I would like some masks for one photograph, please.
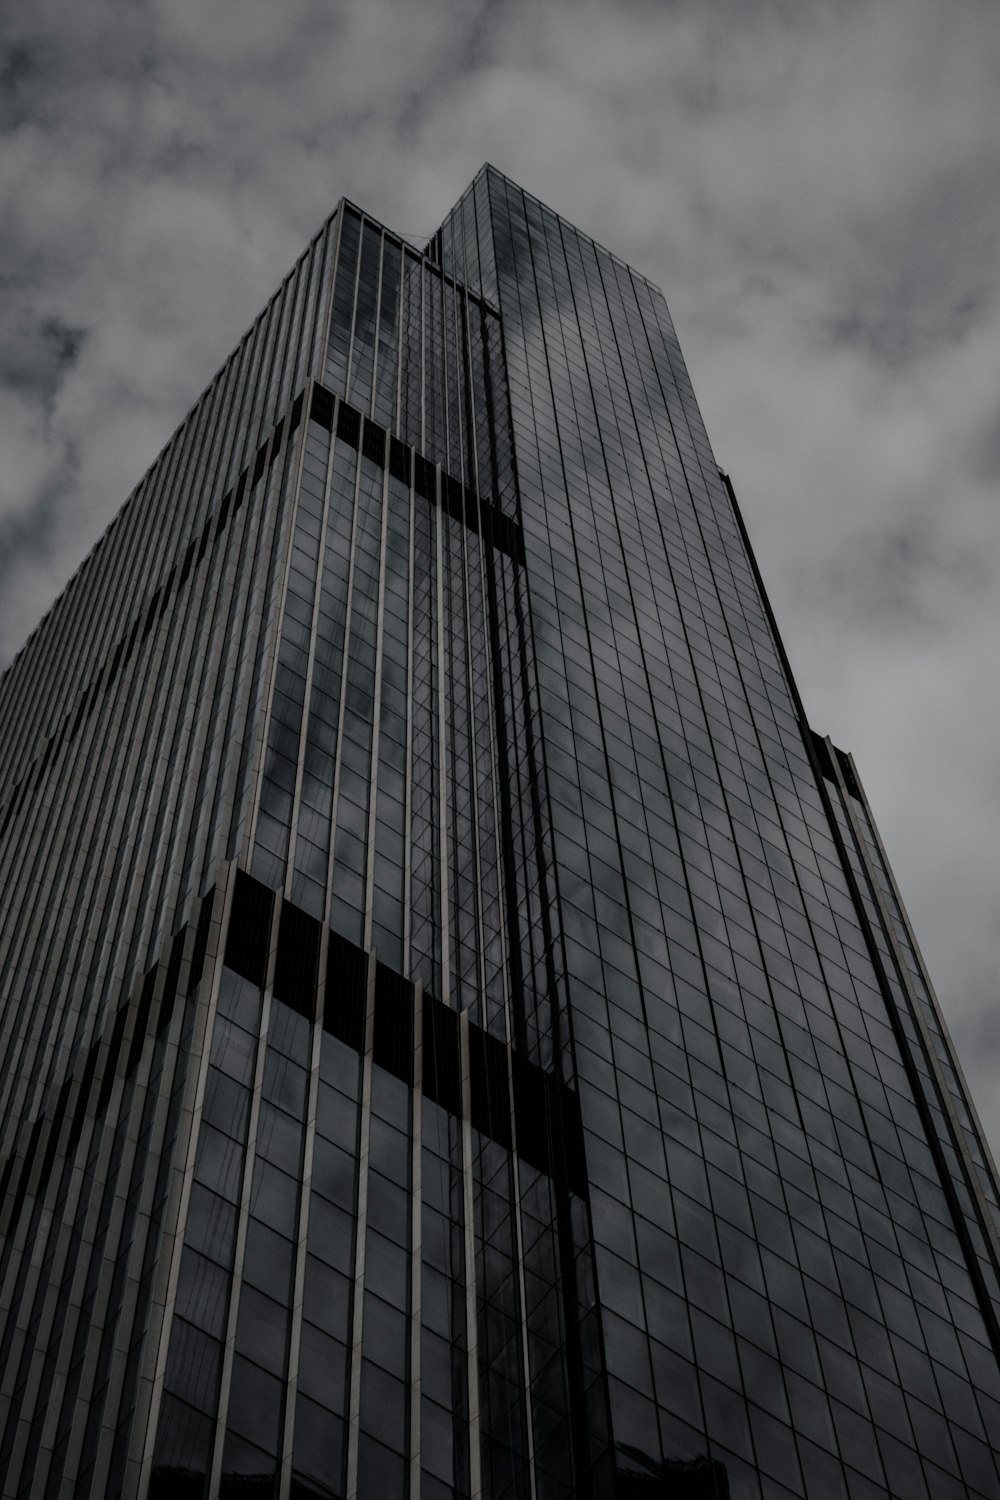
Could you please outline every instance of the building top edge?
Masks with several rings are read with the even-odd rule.
[[[445,216],[439,227],[426,243],[431,246],[457,207],[482,177],[490,175],[515,189],[557,219],[559,223],[592,243],[596,249],[662,296],[662,288],[643,272],[614,252],[588,232],[494,164],[487,160],[481,166]]]

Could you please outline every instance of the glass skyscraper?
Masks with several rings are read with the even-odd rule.
[[[760,1500],[1000,1498],[1000,1213],[995,1172],[851,758],[807,726],[727,478],[715,463],[659,290],[491,167],[484,167],[423,253],[342,200],[0,681],[0,1215],[0,1465],[4,1497],[181,1497]]]

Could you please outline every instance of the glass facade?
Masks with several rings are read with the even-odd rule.
[[[1000,1497],[1000,1211],[994,1170],[852,760],[807,726],[728,480],[715,464],[661,293],[498,172],[485,166],[422,253],[343,200],[0,681],[0,864],[7,893],[0,929],[0,1470],[9,1496],[168,1497],[736,1497]]]

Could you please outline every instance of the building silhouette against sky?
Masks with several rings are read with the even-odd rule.
[[[1000,1497],[1000,1295],[996,1177],[851,759],[808,728],[727,480],[715,464],[661,293],[502,175],[485,166],[423,253],[342,201],[0,681],[1,1038],[0,1461],[4,1496],[153,1497],[751,1497],[755,1500]]]

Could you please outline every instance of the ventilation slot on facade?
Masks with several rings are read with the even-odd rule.
[[[469,1027],[469,1056],[471,1099],[471,1121],[473,1126],[509,1150],[512,1144],[509,1091],[506,1050],[502,1043],[477,1027]]]
[[[566,1177],[571,1191],[586,1199],[589,1192],[582,1118],[579,1098],[575,1091],[557,1083],[553,1075],[553,1083],[557,1089],[561,1106]]]
[[[512,558],[516,562],[523,563],[524,559],[523,539],[519,525],[501,512],[494,505],[484,503],[482,508],[485,522],[484,528],[488,537],[496,548]]]
[[[465,523],[465,510],[462,485],[453,475],[442,474],[441,494],[443,507],[447,514],[461,523]]]
[[[390,475],[408,486],[410,478],[410,451],[404,444],[394,437],[390,437],[390,452],[389,465]]]
[[[861,802],[862,796],[850,759],[847,753],[837,748],[836,755],[847,790],[852,797]]]
[[[548,1090],[546,1086],[546,1074],[515,1052],[511,1059],[513,1092],[518,1154],[545,1173],[551,1173],[552,1156],[551,1145],[551,1127],[548,1109]]]
[[[414,1024],[414,987],[412,983],[385,965],[377,962],[375,976],[373,1061],[410,1086],[413,1080]]]
[[[430,502],[434,502],[436,494],[435,469],[431,462],[419,454],[414,454],[414,487],[417,493]]]
[[[423,1022],[422,1085],[425,1096],[453,1115],[461,1115],[461,1089],[459,1023],[457,1014],[425,991],[422,1003]]]
[[[334,411],[334,398],[331,392],[319,384],[313,386],[310,407],[310,419],[328,431],[332,431]]]
[[[367,979],[367,957],[362,949],[331,931],[329,940],[324,1006],[324,1027],[348,1046],[359,1052],[364,1049]]]
[[[363,456],[379,466],[384,468],[385,458],[385,431],[379,426],[365,418],[363,426],[362,451]]]
[[[260,986],[265,982],[274,894],[260,883],[241,871],[237,871],[225,953],[225,964],[243,977]]]
[[[342,441],[353,447],[358,448],[360,440],[361,418],[360,413],[345,402],[341,401],[338,412],[337,427],[337,437]]]
[[[283,905],[280,913],[274,980],[274,994],[277,999],[310,1021],[315,1015],[321,932],[321,924],[307,912],[287,901]]]
[[[827,779],[836,784],[836,774],[825,739],[820,736],[810,729],[808,732],[811,738],[812,746],[822,774]]]

